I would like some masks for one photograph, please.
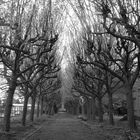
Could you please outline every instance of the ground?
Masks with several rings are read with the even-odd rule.
[[[90,129],[84,124],[74,116],[64,113],[60,113],[50,119],[44,123],[41,129],[28,139],[29,140],[102,140],[106,139],[104,137],[97,134],[94,134],[91,129]]]
[[[114,126],[109,125],[108,117],[104,115],[104,119],[105,119],[103,123],[99,123],[98,120],[94,121],[89,120],[87,121],[83,121],[77,116],[71,115],[67,113],[62,113],[62,112],[52,116],[44,114],[44,115],[38,118],[35,118],[35,121],[32,123],[28,121],[27,120],[27,124],[25,127],[21,126],[21,122],[18,118],[13,121],[12,121],[10,133],[6,133],[6,134],[0,130],[0,140],[136,140],[140,140],[140,137],[136,134],[140,134],[140,133],[128,133],[129,136],[133,138],[127,139],[125,133],[128,129],[127,125],[127,121],[119,121],[120,117],[118,116],[114,116],[116,125]]]
[[[0,124],[1,128],[0,126],[0,140],[21,140],[27,136],[31,134],[35,131],[39,129],[37,128],[40,128],[43,123],[47,121],[45,120],[48,120],[48,115],[44,115],[46,114],[42,115],[42,116],[38,118],[35,115],[35,119],[34,122],[30,122],[28,118],[26,125],[27,126],[21,126],[21,116],[16,116],[18,117],[11,118],[11,128],[10,132],[7,133],[3,132],[2,127],[3,127],[3,123],[1,118]]]

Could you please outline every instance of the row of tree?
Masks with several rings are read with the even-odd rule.
[[[134,113],[134,109],[133,88],[136,81],[139,76],[140,66],[140,40],[139,36],[140,34],[139,30],[140,24],[140,15],[139,10],[140,4],[139,0],[134,1],[130,0],[125,1],[117,0],[109,1],[111,0],[94,0],[94,1],[82,2],[78,1],[80,8],[77,9],[74,7],[78,14],[80,20],[83,25],[83,29],[85,29],[82,34],[83,39],[82,41],[85,46],[84,48],[78,47],[80,48],[76,56],[77,60],[75,64],[75,73],[74,77],[75,83],[73,89],[81,93],[81,95],[87,97],[91,97],[93,102],[98,101],[99,119],[101,123],[103,120],[103,106],[102,100],[105,95],[107,95],[108,99],[109,119],[111,124],[114,124],[113,113],[113,93],[121,88],[124,88],[127,104],[127,111],[128,125],[130,129],[136,129],[135,117]],[[91,5],[95,9],[90,9]]]
[[[31,105],[30,120],[33,121],[34,119],[35,105],[37,101],[37,105],[38,103],[37,110],[37,116],[39,116],[40,112],[43,113],[43,109],[46,105],[47,97],[54,99],[54,97],[57,98],[51,93],[55,94],[56,90],[60,88],[61,84],[57,73],[58,73],[60,69],[59,65],[56,61],[55,57],[56,49],[57,51],[55,44],[58,39],[58,34],[55,33],[54,28],[55,24],[53,19],[52,10],[52,6],[51,0],[47,1],[43,1],[37,0],[39,1],[25,0],[16,0],[12,1],[4,2],[0,3],[1,10],[0,29],[0,60],[3,67],[3,72],[1,73],[6,79],[8,84],[7,97],[4,115],[4,130],[9,132],[10,128],[10,119],[14,95],[17,88],[20,88],[24,97],[24,104],[22,118],[22,125],[24,126],[26,123],[27,110],[27,106],[29,98],[31,98]]]

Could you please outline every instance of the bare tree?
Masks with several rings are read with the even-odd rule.
[[[11,16],[8,12],[8,18],[5,17],[7,21],[4,21],[2,25],[1,26],[1,34],[2,40],[0,46],[1,51],[0,55],[1,61],[4,65],[7,70],[10,71],[9,80],[7,77],[9,85],[7,100],[5,109],[4,126],[5,131],[9,131],[10,129],[10,118],[12,106],[13,98],[13,96],[15,92],[16,87],[22,84],[27,84],[25,90],[27,93],[29,84],[26,83],[30,82],[35,79],[35,75],[37,74],[38,76],[39,71],[43,70],[43,69],[50,72],[51,70],[55,65],[54,55],[55,51],[54,47],[53,47],[58,37],[58,35],[54,35],[54,33],[49,29],[52,27],[50,18],[51,14],[47,17],[49,18],[45,19],[45,14],[50,13],[50,10],[51,7],[46,10],[45,8],[44,11],[44,17],[40,18],[39,16],[40,12],[36,6],[37,2],[37,0],[35,3],[31,3],[31,1],[20,1],[18,0],[14,2],[13,1],[9,3],[8,7],[9,6],[11,14]],[[26,75],[26,78],[23,79],[23,75]],[[40,22],[42,22],[42,18],[43,18],[43,23]],[[28,10],[28,14],[26,13]],[[31,70],[31,72],[28,71]],[[34,22],[37,21],[39,22]],[[51,51],[54,50],[53,52]],[[19,79],[21,78],[22,80]]]

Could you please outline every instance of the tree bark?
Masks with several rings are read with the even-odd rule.
[[[26,121],[27,111],[28,101],[29,97],[27,96],[25,96],[24,101],[23,111],[22,118],[22,125],[25,126],[26,125]]]
[[[76,109],[75,106],[72,107],[73,111],[73,115],[77,114],[76,113]]]
[[[76,113],[77,111],[76,115],[79,115],[79,102],[77,105]]]
[[[45,102],[45,106],[44,110],[45,114],[48,114],[49,116],[50,110],[50,106],[46,103],[48,102]]]
[[[12,108],[13,101],[13,97],[15,92],[16,86],[17,77],[13,74],[11,81],[9,85],[8,94],[6,102],[5,110],[4,115],[4,130],[8,132],[9,130],[10,132],[10,120]]]
[[[38,96],[37,109],[37,119],[39,117],[40,111],[40,95]]]
[[[34,117],[35,107],[35,101],[36,97],[33,96],[31,99],[32,99],[31,104],[31,108],[30,117],[30,121],[33,122],[34,121]]]
[[[43,96],[41,96],[41,115],[43,115],[43,111],[44,101]]]
[[[89,98],[87,105],[87,117],[90,121],[91,117],[91,100]]]
[[[95,120],[96,118],[96,108],[95,97],[93,97],[92,100],[92,120]]]
[[[50,115],[54,115],[54,111],[53,104],[50,109]]]
[[[84,117],[85,114],[84,105],[85,104],[81,105],[81,113]]]
[[[108,94],[109,102],[109,123],[112,125],[114,125],[114,121],[113,112],[113,103],[112,94],[109,90]]]
[[[133,99],[132,90],[129,85],[126,90],[127,90],[127,96],[126,94],[127,100],[127,113],[128,121],[128,125],[131,130],[135,130],[137,128],[136,125],[134,113],[134,108]]]
[[[103,111],[102,104],[102,100],[99,96],[98,101],[98,109],[99,107],[98,112],[99,121],[100,123],[103,122]]]

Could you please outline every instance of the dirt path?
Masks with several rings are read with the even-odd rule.
[[[100,136],[98,136],[92,132],[91,131],[91,130],[79,121],[79,120],[72,116],[68,114],[64,113],[60,113],[54,117],[52,117],[49,121],[49,122],[44,123],[43,127],[35,134],[28,140],[104,140],[104,138]]]

